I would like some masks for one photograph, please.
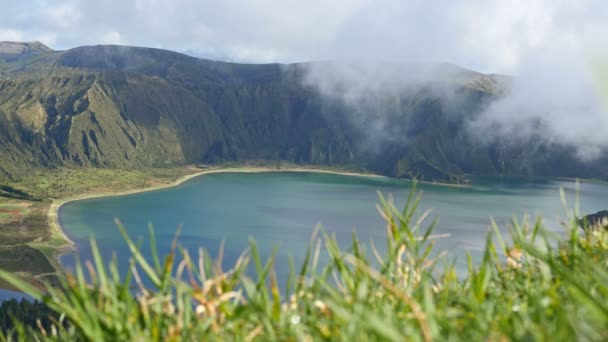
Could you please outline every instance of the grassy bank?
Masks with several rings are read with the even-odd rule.
[[[0,277],[45,303],[53,310],[65,315],[65,320],[55,329],[24,328],[15,332],[19,337],[55,340],[127,341],[208,340],[266,341],[271,340],[315,341],[320,340],[371,341],[491,340],[607,340],[608,318],[608,234],[603,230],[593,230],[581,235],[573,217],[565,221],[566,235],[553,237],[543,228],[541,219],[533,223],[513,220],[509,236],[502,236],[497,227],[488,233],[483,260],[479,265],[470,264],[467,275],[457,277],[451,260],[443,255],[433,259],[433,226],[417,208],[419,197],[411,196],[404,209],[396,208],[392,201],[381,198],[379,207],[387,228],[387,253],[381,255],[373,250],[367,255],[354,235],[350,249],[341,250],[332,237],[320,231],[311,238],[306,259],[302,265],[292,265],[288,285],[283,289],[278,288],[272,260],[260,260],[254,241],[231,269],[223,270],[219,261],[204,253],[196,257],[178,246],[163,260],[155,256],[149,261],[142,257],[137,246],[118,225],[131,249],[133,266],[129,275],[118,275],[115,262],[100,259],[94,240],[92,246],[94,259],[76,268],[76,273],[61,279],[61,288],[49,286],[47,295],[6,272],[0,272]],[[329,253],[330,261],[324,265],[318,264],[318,254]],[[246,275],[246,268],[255,268],[257,276],[252,277]],[[146,276],[153,286],[145,287],[140,280]]]

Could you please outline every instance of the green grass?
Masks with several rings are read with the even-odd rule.
[[[46,212],[48,208],[48,204],[43,203],[12,199],[8,199],[0,197],[0,211],[5,211],[4,215],[0,216],[0,247],[5,246],[11,246],[24,244],[39,239],[43,239],[47,236],[46,219]]]
[[[37,274],[54,272],[54,268],[51,265],[43,253],[36,249],[25,246],[6,246],[4,247],[0,247],[0,261],[2,265],[2,269],[11,272],[25,272],[29,274]]]
[[[195,256],[177,246],[162,260],[155,255],[151,260],[144,259],[136,246],[119,223],[119,228],[131,249],[132,271],[125,276],[118,273],[115,259],[108,263],[100,258],[95,240],[91,242],[94,259],[76,267],[75,273],[62,276],[60,287],[48,286],[46,294],[6,272],[0,272],[0,277],[45,303],[64,317],[55,329],[40,331],[35,328],[18,327],[16,334],[6,333],[4,338],[36,338],[41,340],[144,341],[220,340],[257,341],[281,340],[292,341],[340,340],[344,341],[517,340],[608,340],[608,233],[596,229],[580,236],[572,216],[566,235],[557,237],[545,231],[541,219],[530,225],[527,220],[513,220],[508,238],[495,227],[488,234],[483,260],[476,264],[470,262],[467,274],[458,276],[448,256],[433,257],[433,224],[425,225],[416,209],[420,198],[413,191],[404,209],[398,210],[390,199],[381,198],[380,210],[387,227],[387,253],[382,255],[373,251],[367,254],[354,234],[350,249],[341,250],[333,238],[321,231],[312,236],[304,264],[293,265],[286,289],[278,289],[272,259],[261,261],[255,241],[230,270],[221,270],[221,255],[215,260],[205,253]],[[324,248],[331,258],[327,264],[320,265],[317,258]],[[245,271],[247,267],[254,267],[257,277],[247,277]],[[144,276],[154,285],[146,288],[141,281]],[[154,235],[151,230],[150,243],[154,247]],[[92,281],[85,281],[85,271]]]
[[[16,221],[20,221],[22,217],[26,217],[29,214],[31,210],[30,206],[28,202],[0,197],[0,224],[6,223],[10,223]]]
[[[51,170],[36,169],[9,185],[15,188],[23,190],[37,198],[43,199],[68,197],[93,192],[112,192],[144,188],[163,183],[168,183],[188,174],[193,173],[193,169],[188,167],[154,168],[137,170],[125,169],[81,168],[73,168],[64,167]]]

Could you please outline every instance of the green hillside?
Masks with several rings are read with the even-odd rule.
[[[258,65],[229,63],[206,60],[158,49],[116,46],[89,46],[59,52],[45,51],[16,60],[8,59],[0,68],[0,176],[16,181],[26,169],[71,166],[121,168],[164,167],[202,162],[209,163],[256,160],[281,161],[311,165],[355,167],[390,176],[418,178],[425,180],[459,182],[464,180],[464,174],[602,177],[604,161],[589,165],[579,163],[565,150],[527,143],[523,146],[508,142],[479,146],[463,128],[464,122],[475,115],[506,90],[508,78],[481,74],[445,64],[436,68],[442,79],[418,83],[375,98],[374,106],[359,108],[365,121],[356,123],[351,118],[354,109],[340,100],[320,95],[319,90],[304,81],[308,64],[281,65],[275,64]],[[385,121],[385,137],[370,145],[368,129],[374,120]],[[447,91],[458,99],[446,104],[444,95]]]

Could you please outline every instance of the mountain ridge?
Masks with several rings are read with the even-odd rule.
[[[3,61],[8,62],[25,58],[32,56],[54,51],[39,41],[28,42],[0,41],[0,60],[5,60]]]
[[[230,161],[279,160],[312,165],[353,166],[384,175],[436,181],[462,182],[467,174],[602,177],[604,161],[589,165],[579,162],[564,148],[548,147],[539,142],[532,146],[515,146],[507,141],[485,146],[479,145],[465,132],[464,122],[508,90],[509,77],[479,73],[451,65],[441,65],[437,79],[398,86],[390,96],[381,95],[357,110],[339,98],[328,97],[307,80],[310,67],[320,65],[313,63],[281,64],[243,64],[209,60],[160,49],[96,44],[62,51],[49,51],[19,59],[0,65],[0,165],[1,177],[14,180],[26,168],[50,168],[64,165],[117,168],[136,168]],[[388,128],[372,135],[369,128],[381,121]],[[459,100],[448,104],[441,95],[445,91]],[[354,112],[362,118],[354,121]]]

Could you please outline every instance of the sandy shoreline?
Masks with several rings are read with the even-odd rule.
[[[378,175],[349,172],[343,172],[319,169],[301,168],[278,169],[263,167],[235,167],[233,168],[223,168],[202,170],[198,172],[180,177],[174,182],[137,189],[123,191],[95,192],[87,193],[80,195],[57,199],[54,199],[48,210],[47,216],[48,224],[51,230],[53,236],[62,238],[65,242],[63,245],[58,247],[58,249],[71,249],[75,244],[64,232],[59,222],[58,212],[61,206],[71,202],[96,198],[107,197],[122,196],[151,191],[174,187],[180,185],[193,178],[207,174],[224,173],[230,172],[241,173],[281,172],[309,172],[335,174],[339,175],[363,177],[388,178],[388,177]]]
[[[75,244],[64,232],[59,222],[59,211],[62,206],[71,202],[95,198],[121,196],[175,187],[180,185],[189,180],[196,177],[208,174],[225,173],[254,173],[277,172],[307,172],[333,174],[346,176],[390,179],[390,177],[380,175],[363,173],[335,171],[331,170],[300,167],[280,169],[265,167],[228,167],[224,168],[216,168],[201,170],[195,173],[183,176],[173,182],[144,188],[124,191],[95,192],[64,198],[54,199],[48,210],[47,216],[48,224],[52,238],[59,238],[63,240],[63,244],[56,247],[55,260],[50,261],[59,265],[58,257],[74,248]],[[470,185],[416,181],[419,183],[433,185],[457,187],[467,187]]]

